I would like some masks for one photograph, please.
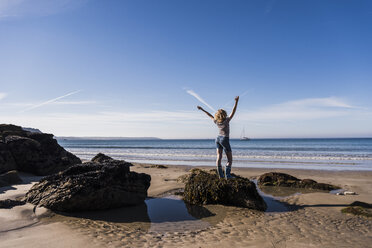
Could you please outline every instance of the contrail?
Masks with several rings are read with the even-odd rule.
[[[42,106],[45,105],[49,104],[58,100],[74,94],[81,92],[81,90],[76,91],[72,92],[71,92],[65,95],[52,99],[36,105],[34,105],[20,112],[25,112]]]
[[[186,92],[191,95],[195,97],[198,100],[209,108],[213,111],[216,112],[216,110],[211,106],[203,99],[196,93],[195,92],[191,90],[187,90]]]

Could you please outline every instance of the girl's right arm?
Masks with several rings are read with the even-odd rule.
[[[239,99],[239,96],[235,97],[235,103],[232,111],[230,115],[230,119],[232,119],[235,114]]]
[[[197,108],[205,113],[213,120],[214,120],[214,116],[209,113],[208,111],[204,110],[201,106],[197,106]]]

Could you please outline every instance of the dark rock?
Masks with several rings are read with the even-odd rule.
[[[64,171],[57,174],[46,177],[36,184],[29,190],[24,198],[25,201],[54,210],[67,212],[74,211],[95,210],[115,208],[119,207],[142,204],[147,196],[147,190],[150,185],[151,177],[143,173],[130,172],[130,163],[124,161],[114,160],[105,161],[101,163],[89,162],[73,166]]]
[[[14,170],[18,167],[17,166],[12,154],[8,148],[8,147],[4,142],[0,140],[0,173],[6,172],[9,171]]]
[[[23,130],[22,127],[10,124],[0,124],[0,140],[4,142],[6,137],[12,135],[20,136],[24,136],[27,135],[27,131]]]
[[[366,208],[372,208],[372,204],[367,203],[358,201],[354,201],[354,202],[349,205],[352,206],[358,206]]]
[[[22,182],[22,180],[19,176],[17,171],[13,170],[0,175],[0,187],[11,186],[9,185],[17,184]]]
[[[114,160],[114,159],[102,153],[99,153],[91,159],[92,162],[101,163],[105,162],[109,162],[113,160]]]
[[[23,201],[15,200],[5,199],[7,200],[0,200],[0,210],[1,208],[5,209],[9,209],[15,206],[23,205],[27,202]]]
[[[271,173],[266,173],[260,176],[258,180],[258,185],[261,186],[278,186],[285,187],[302,188],[311,189],[326,190],[328,191],[338,189],[340,188],[337,186],[332,185],[323,183],[318,183],[315,181],[311,179],[305,179],[301,180],[288,174],[275,172],[269,172]]]
[[[212,173],[198,169],[193,169],[190,174],[186,179],[186,183],[183,198],[185,202],[198,205],[205,204],[218,204],[235,206],[265,211],[267,207],[266,204],[262,198],[258,193],[255,184],[246,178],[238,177],[228,180],[219,178],[215,171]]]
[[[24,130],[19,126],[1,124],[0,127],[0,140],[2,141],[0,144],[0,173],[9,170],[16,169],[20,171],[29,172],[38,175],[49,175],[63,170],[75,164],[81,163],[80,159],[74,155],[68,152],[57,143],[52,134],[39,133],[35,132],[29,132]]]
[[[260,176],[258,180],[258,184],[264,186],[282,186],[289,187],[296,184],[301,180],[297,178],[287,174],[283,173],[269,172],[271,173],[266,173]]]
[[[23,130],[22,127],[10,124],[0,124],[0,133],[7,131],[21,131]]]

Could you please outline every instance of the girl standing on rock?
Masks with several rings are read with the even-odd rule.
[[[219,176],[221,178],[225,177],[227,179],[232,178],[231,174],[232,158],[232,152],[229,140],[229,131],[230,133],[229,123],[235,114],[239,98],[238,95],[235,99],[235,103],[232,111],[229,117],[224,109],[220,109],[215,113],[215,117],[198,105],[197,108],[205,113],[212,119],[219,129],[219,134],[216,139],[217,157],[216,163]],[[225,167],[225,173],[223,173],[221,163],[223,151],[225,151],[228,161]]]

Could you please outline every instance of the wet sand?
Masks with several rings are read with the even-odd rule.
[[[295,170],[277,169],[263,169],[233,168],[233,172],[242,176],[255,179],[265,172],[274,171],[285,172],[302,179],[310,178],[319,182],[334,184],[351,191],[355,191],[358,195],[338,196],[323,192],[314,192],[294,195],[280,200],[290,205],[291,211],[266,213],[240,208],[211,205],[204,208],[215,215],[196,221],[184,220],[177,222],[168,221],[151,224],[146,205],[132,208],[64,215],[52,213],[42,208],[36,208],[34,213],[32,204],[15,207],[11,209],[0,209],[0,222],[2,223],[0,233],[0,247],[371,247],[372,239],[372,219],[342,214],[341,209],[356,200],[372,203],[372,172]],[[152,178],[151,185],[148,192],[149,197],[160,197],[185,186],[176,179],[193,167],[185,166],[170,166],[166,169],[154,168],[145,164],[135,164],[130,170],[150,174]],[[10,188],[0,188],[0,199],[15,198],[25,193],[32,184],[32,182]],[[213,167],[203,167],[208,170]]]

